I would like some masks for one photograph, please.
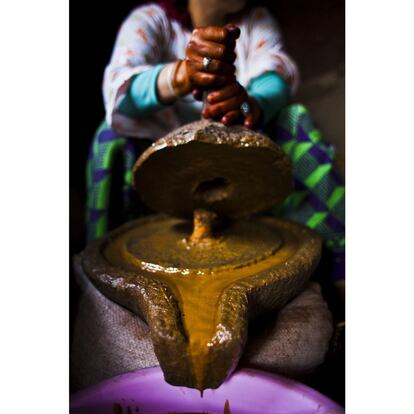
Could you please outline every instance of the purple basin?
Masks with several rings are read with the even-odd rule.
[[[199,391],[183,387],[172,386],[165,382],[161,368],[148,368],[115,377],[72,395],[70,403],[70,414],[166,414],[170,413],[249,414],[333,414],[344,413],[344,409],[316,391],[300,383],[273,374],[251,369],[244,369],[236,371],[221,387],[215,390],[205,390],[202,399]]]

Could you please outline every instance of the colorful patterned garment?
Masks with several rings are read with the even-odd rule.
[[[336,281],[345,279],[345,190],[344,181],[339,174],[335,165],[335,148],[323,141],[321,133],[315,126],[311,116],[304,105],[288,105],[280,112],[270,135],[284,150],[290,156],[294,170],[294,191],[280,208],[274,208],[273,213],[304,224],[318,232],[323,236],[326,249],[331,252],[334,261],[332,279]]]
[[[105,121],[97,131],[91,145],[86,169],[87,197],[86,219],[87,227],[87,241],[93,240],[102,236],[115,226],[140,215],[145,209],[139,201],[138,196],[132,186],[132,167],[139,156],[152,142],[147,140],[122,137],[107,126]],[[121,190],[115,193],[116,186]]]
[[[334,165],[335,157],[335,149],[322,141],[320,131],[316,129],[308,112],[303,105],[293,104],[281,110],[276,119],[266,130],[269,136],[282,146],[291,159],[294,169],[295,189],[282,206],[273,208],[273,214],[291,219],[304,224],[317,231],[324,237],[326,249],[333,254],[335,262],[332,276],[335,281],[344,279],[345,229],[345,190],[343,181],[338,174]],[[87,203],[87,217],[88,239],[93,240],[103,235],[116,225],[138,216],[145,211],[132,187],[131,178],[131,169],[136,159],[143,150],[150,145],[151,141],[124,137],[116,133],[103,124],[97,133],[92,144],[87,169],[88,198]],[[122,193],[123,200],[115,202],[112,196],[115,185],[114,182],[116,170],[121,171]],[[117,205],[116,211],[111,212],[111,205]],[[121,167],[116,167],[118,161]]]

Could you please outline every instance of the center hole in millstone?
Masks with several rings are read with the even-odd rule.
[[[222,177],[217,177],[210,180],[203,181],[198,184],[193,191],[194,196],[200,199],[206,203],[212,203],[222,201],[226,199],[229,195],[229,189],[230,183],[226,178]]]

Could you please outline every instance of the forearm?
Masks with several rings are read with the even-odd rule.
[[[289,90],[288,86],[281,76],[275,72],[267,72],[253,79],[247,87],[247,91],[250,97],[253,98],[260,108],[262,114],[261,119],[264,126],[272,119],[273,119],[279,110],[288,103],[289,95]]]
[[[119,104],[117,109],[121,113],[131,118],[137,118],[146,116],[160,109],[163,107],[163,103],[159,100],[157,88],[157,80],[164,66],[162,65],[158,65],[150,69],[145,71],[133,77],[131,81],[128,89],[125,95]]]
[[[153,68],[139,74],[134,77],[126,94],[118,106],[118,110],[123,114],[132,118],[137,118],[145,116],[161,109],[167,105],[172,103],[181,97],[189,93],[190,89],[186,76],[185,69],[181,60],[163,65],[158,65]]]
[[[169,104],[174,102],[178,98],[178,94],[174,90],[172,79],[173,77],[173,73],[175,69],[176,63],[170,63],[165,65],[161,70],[158,76],[156,85],[157,95],[160,102],[164,104]]]
[[[157,92],[160,102],[166,104],[171,103],[183,96],[187,95],[191,89],[184,61],[179,59],[175,62],[166,64],[159,74],[157,81]]]

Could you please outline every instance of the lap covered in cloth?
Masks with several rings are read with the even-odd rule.
[[[111,377],[135,370],[159,365],[151,340],[149,329],[145,322],[133,313],[112,301],[99,292],[83,272],[79,258],[75,258],[74,264],[76,277],[82,292],[74,328],[71,355],[71,379],[73,391],[85,388]],[[333,329],[331,314],[322,296],[319,284],[309,281],[303,292],[278,312],[263,317],[250,323],[248,340],[239,365],[274,372],[296,378],[304,377],[322,363],[328,350],[329,344]]]

